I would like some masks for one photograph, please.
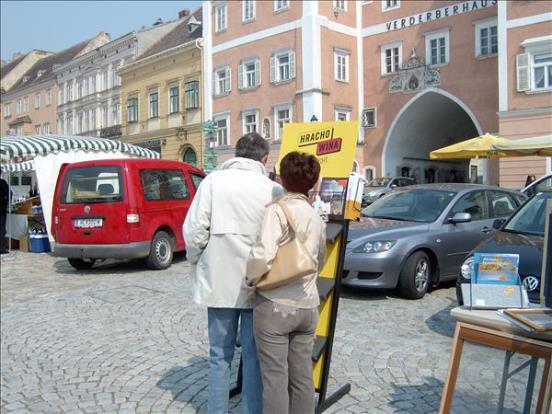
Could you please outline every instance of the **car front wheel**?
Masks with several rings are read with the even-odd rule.
[[[155,234],[152,242],[149,255],[146,260],[146,263],[149,268],[155,270],[161,270],[170,267],[173,257],[173,241],[171,236],[166,231],[160,231]]]
[[[68,261],[70,265],[74,268],[78,270],[86,270],[91,269],[95,262],[95,259],[90,259],[86,260],[74,258],[68,258]]]
[[[419,251],[412,254],[407,260],[400,273],[399,280],[399,291],[405,298],[412,299],[419,299],[423,297],[427,291],[429,286],[431,274],[431,264],[428,256],[424,251]]]

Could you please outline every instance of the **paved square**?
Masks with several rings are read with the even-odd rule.
[[[65,260],[44,254],[14,252],[1,258],[1,413],[49,412],[88,413],[112,412],[127,413],[192,413],[205,411],[207,395],[207,354],[206,311],[191,301],[190,268],[183,255],[178,255],[172,267],[164,271],[148,271],[141,261],[104,263],[88,271],[74,271]],[[443,383],[447,371],[452,341],[453,325],[448,312],[455,306],[454,291],[450,284],[429,294],[421,301],[408,301],[380,292],[373,293],[345,291],[341,299],[331,368],[330,391],[348,382],[353,386],[351,392],[326,412],[340,413],[433,413],[438,411]],[[495,410],[504,355],[498,351],[467,344],[463,357],[454,404],[454,413],[490,413]],[[509,384],[506,400],[507,413],[521,412],[527,373],[523,372]],[[239,412],[240,396],[232,400],[232,412]],[[516,356],[515,365],[525,360]]]

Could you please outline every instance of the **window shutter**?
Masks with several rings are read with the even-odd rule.
[[[240,64],[238,67],[238,87],[239,89],[243,89],[244,85],[243,78],[243,64]]]
[[[277,57],[273,56],[271,57],[270,58],[270,82],[272,83],[276,82],[277,77],[276,74],[276,67],[275,62],[276,58]]]
[[[226,69],[227,82],[228,88],[228,92],[230,92],[232,88],[231,67],[230,69],[229,65]]]
[[[293,51],[291,51],[289,55],[290,69],[290,78],[293,79],[295,78],[295,52]]]
[[[260,64],[260,60],[256,60],[255,63],[255,82],[256,80],[255,86],[257,86],[261,84],[261,79]]]
[[[526,91],[530,90],[530,66],[529,62],[530,56],[527,52],[516,56],[517,70],[517,91]]]
[[[213,72],[212,85],[212,93],[214,96],[218,95],[219,91],[217,91],[217,71]]]

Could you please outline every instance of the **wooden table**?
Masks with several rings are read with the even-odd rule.
[[[523,329],[513,327],[511,323],[502,318],[493,311],[472,311],[461,308],[456,308],[450,313],[457,321],[448,373],[445,384],[441,401],[440,413],[446,414],[450,412],[464,341],[485,345],[504,350],[510,353],[519,353],[531,356],[534,360],[539,359],[544,359],[544,367],[537,402],[536,412],[546,414],[550,413],[550,406],[552,383],[552,342],[550,342],[550,335],[541,335],[534,333],[529,337]],[[507,332],[509,326],[515,333]],[[532,364],[532,371],[536,369],[536,364]],[[527,389],[532,392],[530,382]],[[503,372],[503,381],[507,376]],[[507,360],[509,365],[509,356]],[[507,366],[505,361],[505,370]]]

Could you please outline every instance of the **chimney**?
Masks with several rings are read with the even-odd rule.
[[[153,26],[157,26],[163,24],[163,20],[161,18],[157,18],[155,22],[154,21]]]
[[[179,11],[178,16],[179,20],[180,19],[184,18],[190,15],[190,10],[186,9],[182,9],[184,10]]]

